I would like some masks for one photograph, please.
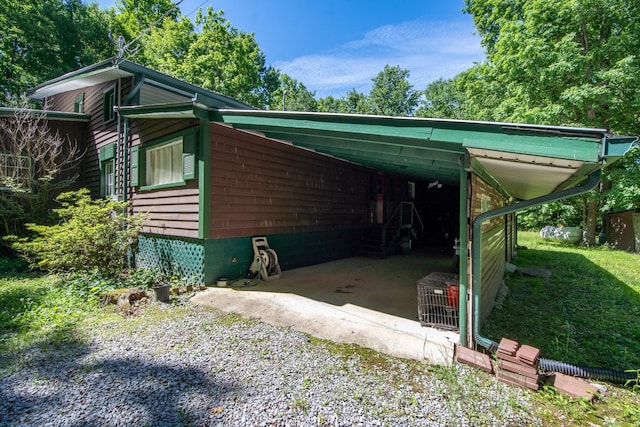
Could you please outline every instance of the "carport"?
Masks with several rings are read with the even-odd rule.
[[[355,163],[383,173],[398,174],[420,182],[442,184],[458,201],[457,227],[460,255],[459,343],[466,346],[476,343],[486,347],[487,343],[479,334],[479,326],[492,310],[505,270],[505,265],[515,254],[516,212],[525,208],[589,191],[598,183],[600,169],[623,155],[632,140],[623,138],[613,138],[603,129],[432,119],[278,111],[219,109],[201,97],[197,96],[189,103],[121,108],[123,113],[129,118],[193,118],[221,124]],[[428,234],[430,224],[424,224]]]
[[[235,128],[253,132],[383,171],[400,174],[427,182],[438,182],[450,185],[458,191],[459,205],[458,218],[461,256],[459,265],[460,287],[460,344],[465,345],[476,343],[487,346],[479,333],[480,323],[488,316],[504,273],[504,264],[513,256],[515,248],[515,211],[550,201],[570,197],[590,190],[599,182],[599,169],[623,155],[631,141],[627,139],[610,138],[604,129],[596,129],[518,124],[317,113],[217,109],[209,113],[210,120],[225,123]],[[499,199],[484,196],[488,187]],[[504,225],[492,226],[496,218]]]

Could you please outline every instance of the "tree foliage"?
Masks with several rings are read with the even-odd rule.
[[[417,110],[415,115],[419,117],[456,119],[465,119],[465,114],[462,108],[464,101],[464,94],[457,88],[457,80],[451,79],[443,79],[441,78],[429,84],[424,92],[424,101]]]
[[[605,181],[605,188],[602,194],[603,203],[602,208],[603,211],[612,211],[633,209],[640,207],[640,146],[634,145],[625,155],[624,157],[607,170]]]
[[[491,110],[490,119],[504,121],[584,126],[606,128],[616,133],[635,133],[640,126],[640,100],[635,89],[640,85],[640,39],[635,36],[640,25],[640,0],[555,0],[551,2],[544,0],[466,0],[466,9],[473,17],[487,54],[487,61],[472,74],[465,75],[467,93],[474,104],[483,104]]]
[[[318,103],[315,98],[315,93],[308,90],[305,85],[289,76],[285,74],[279,74],[279,87],[273,92],[270,104],[268,109],[275,110],[298,111],[318,111]]]
[[[35,266],[54,271],[96,271],[105,277],[118,275],[126,267],[127,253],[136,240],[145,217],[141,214],[125,215],[127,203],[104,199],[92,200],[87,188],[76,192],[63,193],[56,198],[62,206],[52,211],[60,220],[54,225],[27,224],[28,229],[36,235],[31,238],[13,239],[12,247]]]
[[[80,0],[3,0],[0,4],[0,73],[3,77],[0,81],[0,104],[16,98],[22,93],[39,83],[80,67],[92,64],[113,54],[114,47],[107,37],[110,19],[108,12],[99,9],[97,4],[86,5]]]
[[[409,70],[402,69],[398,66],[393,66],[385,65],[384,69],[372,79],[373,85],[368,97],[371,111],[374,114],[392,116],[411,116],[419,103],[420,95],[419,91],[415,90],[408,80],[410,74]]]

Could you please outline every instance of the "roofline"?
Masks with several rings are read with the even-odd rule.
[[[572,135],[602,139],[609,135],[607,129],[593,128],[585,128],[566,126],[537,125],[518,123],[464,120],[452,119],[412,117],[369,115],[342,113],[309,112],[291,111],[257,110],[246,110],[218,108],[214,110],[221,115],[254,115],[278,118],[305,118],[303,117],[333,119],[337,118],[354,119],[365,121],[378,120],[386,120],[411,123],[421,122],[425,124],[446,124],[468,126],[479,126],[492,128],[509,129],[520,131],[525,130],[539,132],[547,132],[561,134],[568,136]]]
[[[48,120],[73,121],[86,122],[90,121],[90,116],[82,113],[65,112],[46,110],[22,108],[0,107],[0,117],[9,117],[19,112],[22,113],[26,113],[45,117]]]
[[[133,74],[144,75],[146,79],[151,81],[150,84],[155,81],[172,88],[195,95],[198,94],[221,100],[225,103],[239,110],[253,110],[256,108],[249,105],[222,94],[194,85],[185,81],[154,70],[131,61],[121,58],[113,57],[102,61],[65,74],[40,84],[27,92],[28,96],[32,97],[39,91],[70,79],[76,79],[89,74],[93,74],[102,70],[119,69]]]

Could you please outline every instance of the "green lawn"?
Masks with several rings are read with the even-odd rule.
[[[498,341],[504,336],[540,348],[542,357],[577,364],[622,370],[640,368],[640,255],[599,247],[589,249],[543,241],[534,233],[521,233],[518,238],[518,244],[529,249],[518,251],[518,258],[514,262],[517,266],[544,268],[553,272],[549,279],[528,276],[518,273],[508,275],[506,282],[508,294],[501,308],[494,309],[482,330],[486,336]]]
[[[620,370],[640,370],[640,255],[610,249],[605,247],[587,248],[544,241],[535,233],[521,231],[518,235],[518,244],[527,248],[518,251],[518,258],[513,263],[519,266],[549,269],[553,273],[549,279],[527,276],[520,273],[507,274],[506,283],[508,293],[502,304],[494,309],[482,329],[482,334],[496,341],[504,337],[541,348],[541,357],[575,364]],[[640,391],[633,391],[628,387],[608,385],[609,394],[593,405],[567,398],[546,389],[535,395],[539,413],[547,425],[599,425],[640,426]]]

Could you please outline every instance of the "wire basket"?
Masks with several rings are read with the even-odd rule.
[[[459,330],[459,311],[458,296],[459,298],[458,276],[451,273],[434,272],[417,281],[418,311],[418,316],[421,326],[438,328],[448,330]]]

